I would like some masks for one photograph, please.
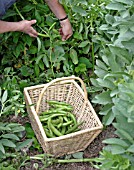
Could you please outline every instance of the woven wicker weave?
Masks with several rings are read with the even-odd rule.
[[[76,153],[74,152],[82,151],[95,139],[102,130],[103,126],[95,112],[91,104],[88,99],[87,94],[86,88],[83,82],[79,77],[71,76],[72,77],[67,77],[59,78],[52,80],[50,83],[28,87],[24,88],[24,93],[26,104],[27,109],[32,127],[36,135],[38,140],[43,148],[44,152],[49,153],[57,157],[67,154]],[[63,101],[72,105],[74,109],[73,112],[76,116],[78,122],[80,121],[85,122],[80,126],[81,130],[77,132],[58,137],[52,138],[47,138],[42,125],[39,119],[39,114],[44,111],[49,109],[49,105],[46,102],[46,100],[50,100]],[[78,80],[81,84],[81,86],[75,81]]]

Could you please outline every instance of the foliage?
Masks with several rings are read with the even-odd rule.
[[[0,157],[3,157],[6,152],[6,147],[14,148],[18,147],[16,145],[17,141],[20,141],[21,135],[20,131],[21,132],[25,130],[24,127],[19,124],[15,123],[4,123],[0,122]]]
[[[24,151],[26,148],[31,146],[32,141],[31,139],[27,139],[23,141],[21,141],[22,137],[23,137],[22,133],[25,129],[24,126],[21,125],[17,123],[4,123],[0,122],[0,169],[6,170],[7,169],[14,169],[14,168],[19,166],[24,162],[21,160],[25,159],[24,160],[26,159],[25,156],[22,156],[20,151],[23,151],[25,155],[25,151]]]
[[[46,4],[42,3],[41,0],[38,2],[28,0],[30,1],[17,2],[15,6],[11,8],[3,18],[4,20],[8,20],[17,21],[21,19],[36,19],[37,23],[34,27],[40,34],[45,34],[45,38],[40,36],[36,39],[32,38],[27,35],[18,32],[6,33],[1,36],[1,53],[3,56],[2,65],[14,66],[15,71],[24,79],[30,78],[31,82],[38,81],[41,77],[45,77],[50,80],[55,77],[67,76],[71,74],[86,75],[89,68],[94,68],[94,56],[100,46],[93,41],[93,35],[97,33],[97,28],[102,21],[101,17],[102,18],[105,12],[103,9],[105,4],[107,1],[103,0],[95,1],[96,0],[88,1],[74,1],[72,4],[72,1],[60,1],[64,4],[65,9],[69,16],[74,32],[72,38],[68,41],[62,42],[58,32],[59,24],[56,19],[50,11]],[[44,13],[47,14],[44,17]]]
[[[0,94],[1,92],[0,99],[1,106],[0,113],[0,117],[3,113],[4,118],[8,113],[8,115],[11,114],[15,114],[17,116],[20,112],[24,113],[25,112],[24,107],[25,107],[24,103],[22,104],[21,105],[19,99],[22,95],[21,92],[18,90],[13,90],[10,95],[9,95],[8,90],[3,90],[0,87]],[[2,92],[2,90],[3,91],[3,95]],[[11,94],[12,97],[10,97]]]
[[[97,167],[104,169],[109,169],[110,163],[113,167],[112,157],[117,163],[114,168],[119,170],[120,161],[119,163],[120,157],[122,157],[122,164],[124,158],[129,163],[127,169],[133,169],[134,163],[133,158],[134,154],[133,150],[134,140],[134,132],[133,134],[134,126],[134,109],[133,105],[134,101],[134,91],[133,87],[134,81],[134,53],[133,49],[134,31],[133,27],[134,23],[134,16],[133,14],[134,2],[130,0],[129,1],[121,0],[123,1],[113,0],[105,7],[110,10],[110,13],[105,16],[105,23],[100,26],[100,35],[98,39],[103,45],[103,49],[99,53],[98,58],[96,62],[95,70],[96,78],[91,78],[91,82],[96,88],[98,94],[94,97],[93,102],[101,105],[102,107],[100,113],[103,117],[103,123],[110,126],[111,122],[116,129],[117,138],[112,138],[102,141],[108,145],[104,149],[103,155],[103,159],[100,159],[101,165]],[[105,152],[106,149],[109,152]],[[108,158],[106,161],[106,157]],[[120,169],[124,169],[122,167]]]
[[[94,165],[95,168],[102,170],[106,170],[110,169],[113,170],[111,169],[120,170],[132,170],[132,168],[131,168],[129,159],[125,158],[118,154],[116,155],[112,155],[111,153],[107,151],[104,151],[99,154],[101,154],[99,158],[95,158],[95,162],[98,164]]]
[[[6,156],[0,160],[0,169],[3,170],[13,170],[20,169],[22,167],[27,165],[28,164],[27,160],[29,160],[29,157],[25,154],[20,153],[22,152],[17,152],[13,153],[7,153],[5,154]]]
[[[118,96],[119,91],[119,87],[118,89],[119,84],[123,84],[128,79],[133,79],[133,58],[134,54],[132,46],[133,43],[132,43],[134,35],[133,33],[134,31],[132,26],[134,22],[133,13],[132,14],[133,5],[132,1],[125,1],[119,2],[117,1],[112,1],[106,8],[110,9],[115,11],[114,16],[112,11],[111,14],[107,14],[105,17],[106,24],[103,24],[100,28],[102,34],[104,37],[104,33],[108,38],[107,37],[103,42],[103,46],[104,48],[100,51],[101,59],[102,60],[98,59],[96,61],[95,73],[98,78],[94,79],[91,79],[92,82],[94,86],[96,86],[98,91],[102,91],[102,93],[96,96],[93,102],[105,105],[101,111],[101,114],[104,115],[104,122],[107,126],[108,125],[112,122],[114,118],[114,114],[112,114],[111,106],[113,105],[113,98],[117,96]],[[120,8],[121,5],[125,6],[124,7],[124,9]],[[118,7],[119,9],[117,9],[117,4],[121,4]],[[100,35],[100,41],[102,41],[102,37]],[[122,2],[126,3],[123,5],[123,3]],[[129,48],[128,46],[129,43]]]
[[[41,152],[42,152],[42,149],[39,143],[36,138],[35,134],[32,128],[30,123],[26,122],[24,127],[25,127],[26,134],[26,138],[28,139],[32,139],[33,142],[32,145],[30,149],[33,149],[34,148]]]

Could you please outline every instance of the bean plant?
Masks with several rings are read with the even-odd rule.
[[[34,27],[39,33],[39,37],[36,39],[32,38],[25,34],[17,32],[11,33],[7,33],[2,35],[1,49],[3,57],[2,63],[8,65],[13,65],[16,71],[24,78],[30,78],[32,82],[40,76],[44,76],[49,79],[56,77],[67,76],[72,74],[76,74],[80,76],[82,74],[86,76],[89,69],[94,69],[95,54],[100,46],[94,42],[93,37],[97,32],[97,28],[101,22],[103,22],[102,18],[106,12],[104,9],[107,1],[103,0],[83,1],[60,1],[63,5],[68,15],[72,25],[73,29],[73,35],[71,39],[62,43],[58,30],[60,26],[58,21],[52,13],[46,4],[40,0],[38,2],[28,0],[30,1],[17,2],[7,13],[2,19],[7,20],[18,21],[24,19],[36,19],[37,23]]]

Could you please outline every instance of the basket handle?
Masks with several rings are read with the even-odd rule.
[[[88,101],[88,97],[86,87],[82,79],[78,77],[75,77],[73,74],[73,76],[58,78],[57,78],[48,83],[47,84],[42,90],[39,96],[39,100],[38,98],[36,109],[36,113],[38,113],[40,104],[41,102],[41,100],[46,89],[51,85],[56,82],[64,80],[72,80],[76,79],[76,80],[80,81],[82,88],[83,88],[85,101]]]

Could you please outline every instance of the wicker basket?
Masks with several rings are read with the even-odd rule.
[[[27,109],[32,127],[35,133],[37,138],[41,145],[44,151],[45,152],[53,155],[56,157],[62,156],[62,155],[74,153],[79,151],[83,151],[95,138],[102,130],[103,126],[96,114],[91,104],[88,99],[87,94],[86,88],[83,81],[79,77],[71,76],[72,77],[67,77],[59,78],[55,79],[50,82],[46,84],[38,85],[24,88],[24,93],[26,104]],[[73,112],[76,116],[78,122],[80,121],[85,122],[81,125],[81,129],[80,131],[69,134],[63,136],[52,138],[47,138],[42,125],[39,119],[39,114],[44,111],[49,109],[49,105],[44,101],[49,100],[63,101],[72,105],[74,109]],[[81,84],[81,86],[75,81],[78,80]]]

